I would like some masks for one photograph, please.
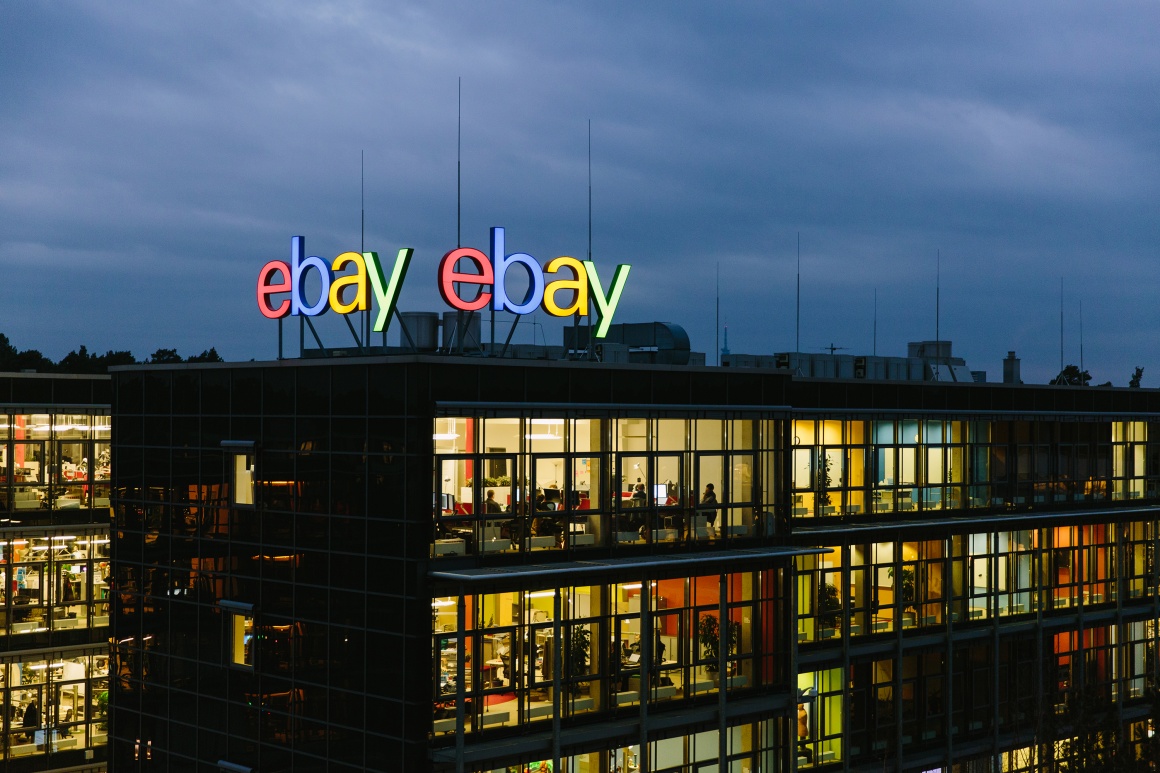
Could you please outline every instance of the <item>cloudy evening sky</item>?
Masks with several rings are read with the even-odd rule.
[[[187,356],[214,345],[228,359],[274,358],[277,326],[259,315],[253,295],[257,270],[269,259],[288,259],[291,235],[305,235],[308,252],[329,258],[360,245],[359,153],[365,151],[366,248],[390,255],[405,245],[417,251],[399,303],[401,310],[446,310],[435,289],[437,260],[456,243],[457,87],[462,76],[462,241],[487,251],[489,226],[506,226],[509,251],[584,257],[588,248],[588,121],[592,126],[593,256],[606,282],[618,262],[634,266],[615,322],[669,320],[685,326],[697,351],[714,350],[715,282],[719,264],[721,311],[733,352],[770,353],[794,348],[796,238],[801,235],[801,349],[812,352],[832,343],[854,353],[871,352],[876,291],[878,354],[905,354],[906,341],[935,338],[936,255],[941,251],[941,334],[969,364],[997,381],[1008,349],[1022,356],[1025,382],[1046,382],[1060,367],[1060,284],[1063,279],[1065,359],[1079,363],[1081,303],[1085,364],[1095,380],[1125,385],[1134,365],[1146,366],[1144,386],[1160,386],[1160,262],[1160,4],[1156,3],[526,2],[472,3],[11,2],[0,5],[0,328],[18,348],[38,348],[55,360],[83,343],[92,350],[176,348]],[[322,327],[328,344],[348,345],[346,327],[332,317]],[[516,341],[542,340],[538,326],[522,323]],[[548,343],[559,343],[559,327],[540,316]]]

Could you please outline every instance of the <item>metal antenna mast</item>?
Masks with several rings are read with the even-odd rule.
[[[591,118],[588,122],[588,262],[592,261],[592,143]],[[587,319],[588,333],[586,351],[587,359],[593,360],[595,352],[592,336],[593,332],[592,325],[592,306],[590,305],[588,310]]]
[[[797,234],[797,273],[796,296],[795,336],[795,353],[800,352],[800,256],[800,230]]]
[[[1060,373],[1062,374],[1064,367],[1064,280],[1061,276],[1060,287]]]
[[[936,251],[936,353],[936,365],[941,366],[940,305],[941,269],[941,249]],[[938,379],[940,367],[936,372],[936,381]]]
[[[461,141],[462,133],[462,79],[461,75],[458,79],[457,122],[457,248],[461,248],[462,244],[461,235],[461,153],[462,145]],[[459,352],[463,353],[463,340],[465,328],[468,324],[464,319],[462,311],[457,311],[455,338]],[[491,316],[491,342],[494,349],[494,307]]]
[[[715,347],[716,355],[715,360],[717,365],[720,366],[720,300],[719,261],[717,261],[716,268],[716,305],[715,328]]]
[[[877,325],[877,289],[874,287],[874,303],[873,308],[874,312],[873,319],[873,343],[872,354],[876,356]]]
[[[1084,352],[1083,329],[1082,299],[1079,302],[1079,315],[1080,357],[1080,374],[1081,384],[1082,384],[1084,368]]]
[[[360,222],[360,253],[365,252],[365,150],[360,150],[360,207],[361,211]],[[365,345],[369,347],[370,343],[370,314],[369,309],[363,311],[363,336]]]

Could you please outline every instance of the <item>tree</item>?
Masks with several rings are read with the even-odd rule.
[[[1140,366],[1136,366],[1133,374],[1129,381],[1129,388],[1140,388],[1144,368]]]
[[[223,358],[216,352],[216,348],[212,347],[208,350],[204,351],[200,354],[191,356],[185,362],[195,363],[210,362],[223,362]]]
[[[1089,372],[1085,370],[1081,372],[1077,365],[1069,364],[1049,383],[1056,385],[1087,386],[1091,380],[1091,376]]]
[[[14,362],[18,353],[16,349],[10,342],[6,335],[0,333],[0,371],[11,370]]]
[[[175,349],[157,349],[146,362],[148,364],[161,364],[180,363],[184,361],[182,357],[177,353]]]

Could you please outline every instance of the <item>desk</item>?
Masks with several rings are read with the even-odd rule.
[[[592,534],[572,532],[569,536],[569,541],[572,546],[592,546],[596,544],[596,535]]]
[[[679,532],[675,529],[665,529],[656,529],[652,530],[652,538],[654,542],[667,541],[676,541],[679,537]]]
[[[466,542],[462,539],[441,539],[434,542],[434,555],[464,555],[466,552]]]

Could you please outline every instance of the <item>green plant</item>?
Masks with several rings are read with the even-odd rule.
[[[508,486],[511,484],[511,480],[510,476],[502,475],[497,477],[484,477],[484,486]]]
[[[818,477],[819,501],[823,506],[827,506],[831,505],[831,499],[829,491],[833,481],[831,476],[832,462],[828,455],[822,452],[820,463],[818,467]]]
[[[820,623],[823,628],[837,628],[842,604],[838,589],[834,584],[824,583],[819,587],[818,606],[818,614]]]
[[[97,704],[96,708],[97,718],[101,720],[98,726],[101,730],[108,730],[108,709],[109,695],[107,690],[100,692],[97,696]]]
[[[915,592],[915,574],[913,569],[902,567],[900,574],[900,581],[895,584],[896,592],[896,601],[903,610],[914,611],[914,606],[916,597]],[[894,577],[894,568],[888,570],[888,575],[893,581]]]
[[[569,645],[569,653],[567,675],[571,680],[588,674],[589,659],[591,644],[591,631],[587,627],[577,626],[572,629]],[[573,684],[572,688],[573,694],[578,694],[581,686]]]
[[[718,618],[714,615],[705,615],[700,618],[698,625],[698,641],[701,646],[704,658],[708,661],[705,666],[706,672],[715,673],[719,670],[719,656],[718,643],[720,639],[720,628]],[[728,621],[728,653],[732,655],[736,651],[740,637],[740,625],[733,621]]]

